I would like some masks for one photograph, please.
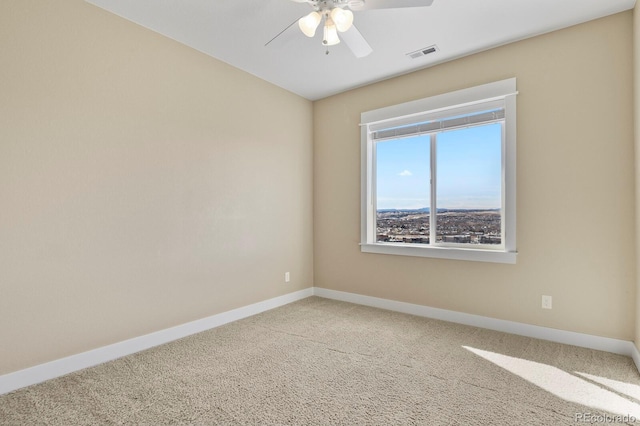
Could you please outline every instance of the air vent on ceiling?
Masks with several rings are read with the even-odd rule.
[[[436,45],[432,45],[406,54],[408,56],[413,59],[415,59],[430,54],[435,53],[438,49]]]

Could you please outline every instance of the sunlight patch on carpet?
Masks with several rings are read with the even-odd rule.
[[[576,373],[590,380],[571,374],[553,366],[471,347],[462,346],[467,350],[518,376],[564,400],[623,416],[632,416],[640,419],[640,404],[632,401],[592,382],[596,382],[623,394],[637,398],[640,387],[636,385],[632,385],[582,373]]]
[[[619,393],[623,394],[640,402],[640,386],[633,384],[619,381],[586,373],[580,372],[576,372],[574,373],[581,376],[591,381],[596,382]]]

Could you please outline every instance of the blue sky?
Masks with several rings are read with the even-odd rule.
[[[438,135],[437,150],[438,165],[437,170],[437,208],[501,208],[501,124],[492,124],[443,132]],[[380,142],[377,143],[377,209],[409,209],[430,207],[430,187],[430,138],[428,135]]]

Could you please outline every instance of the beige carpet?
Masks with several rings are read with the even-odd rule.
[[[640,420],[640,378],[630,358],[621,356],[313,297],[247,319],[0,397],[0,425],[188,425],[491,425],[576,425],[583,421],[606,420],[608,424],[628,421],[623,415],[634,415]]]

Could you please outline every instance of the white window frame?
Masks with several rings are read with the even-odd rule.
[[[516,130],[516,79],[512,78],[487,84],[362,113],[361,120],[361,252],[398,255],[516,264]],[[422,122],[455,114],[465,110],[476,110],[480,104],[490,105],[494,101],[504,105],[505,113],[503,129],[502,182],[502,232],[503,243],[497,248],[484,246],[462,247],[462,245],[434,245],[376,242],[375,163],[375,152],[372,134],[377,130]],[[432,197],[436,182],[432,182]],[[431,162],[435,161],[432,155]]]

